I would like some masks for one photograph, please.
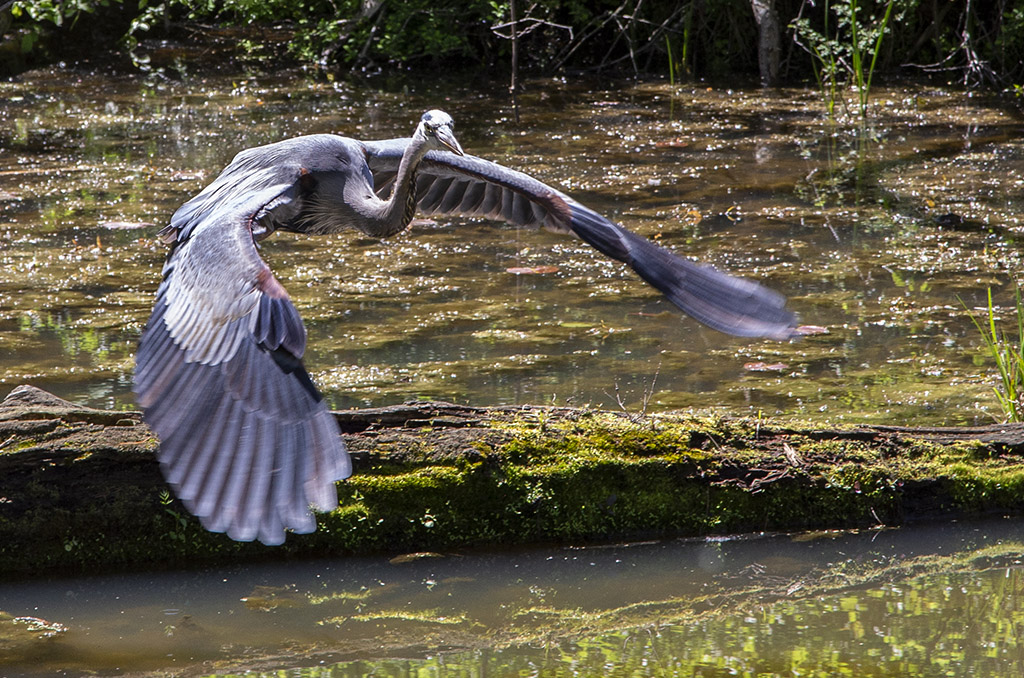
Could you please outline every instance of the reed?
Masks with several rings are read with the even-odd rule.
[[[871,85],[884,39],[892,20],[896,0],[888,0],[881,18],[876,21],[865,11],[861,0],[824,0],[821,30],[814,28],[806,17],[798,16],[790,25],[796,40],[812,57],[812,66],[816,81],[830,119],[835,118],[837,103],[846,108],[845,87],[852,86],[857,94],[857,113],[862,120],[867,118]]]
[[[883,38],[888,29],[888,25],[892,15],[894,0],[889,0],[886,6],[885,13],[876,27],[865,36],[869,50],[862,50],[860,29],[858,13],[859,9],[858,0],[850,0],[851,61],[859,99],[859,112],[862,119],[867,117],[868,103],[872,79],[881,47]],[[863,62],[866,54],[870,54],[870,64],[865,74]]]
[[[1021,342],[1024,337],[1024,304],[1019,285],[1015,290],[1016,330],[1016,337],[1012,337],[997,328],[997,313],[993,303],[991,289],[988,290],[986,314],[981,321],[971,313],[971,319],[984,341],[986,354],[994,360],[999,376],[999,383],[993,388],[1006,421],[1013,422],[1024,422],[1024,347]]]

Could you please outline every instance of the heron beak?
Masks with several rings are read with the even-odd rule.
[[[436,129],[436,137],[443,147],[460,156],[466,155],[455,137],[451,127],[446,124]]]

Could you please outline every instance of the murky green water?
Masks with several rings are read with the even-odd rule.
[[[455,115],[466,150],[533,174],[678,252],[764,282],[786,294],[804,322],[829,329],[792,344],[731,339],[682,318],[621,266],[561,237],[472,221],[430,220],[385,243],[353,235],[316,239],[276,235],[261,252],[292,295],[309,328],[308,366],[334,407],[380,405],[422,396],[482,404],[550,402],[638,408],[650,390],[648,410],[715,409],[734,414],[913,424],[987,423],[995,410],[991,369],[963,306],[980,307],[990,286],[999,305],[1012,304],[1012,279],[1021,268],[1024,145],[1019,117],[982,98],[924,88],[878,89],[876,121],[863,133],[827,124],[813,92],[531,81],[518,130],[509,121],[504,84],[367,89],[309,81],[296,73],[273,76],[207,75],[181,82],[105,77],[55,68],[0,86],[0,387],[30,383],[91,406],[131,408],[131,356],[155,294],[164,250],[153,233],[241,148],[299,134],[335,131],[369,139],[408,135],[423,109],[442,106]],[[54,634],[0,617],[0,675],[172,673],[322,676],[576,676],[1018,676],[1023,674],[1024,526],[1002,523],[844,535],[479,554],[400,563],[363,559],[212,571],[0,584],[0,611],[59,624]],[[512,274],[508,268],[555,267],[539,275]]]
[[[1011,278],[1019,269],[1024,156],[1020,119],[986,99],[924,88],[878,90],[874,127],[861,133],[827,124],[814,93],[591,82],[533,81],[524,97],[521,128],[511,125],[503,83],[469,87],[355,89],[310,81],[297,74],[266,76],[215,75],[148,84],[138,76],[106,77],[54,68],[0,86],[0,385],[7,389],[25,381],[93,406],[129,408],[133,348],[150,308],[164,251],[152,235],[178,205],[201,188],[241,148],[303,133],[335,131],[369,139],[408,134],[424,108],[442,106],[454,114],[466,150],[534,174],[674,250],[764,282],[788,295],[804,323],[827,327],[829,332],[791,343],[729,339],[680,316],[622,266],[605,260],[574,240],[490,224],[447,219],[415,224],[410,232],[383,243],[352,234],[314,240],[279,234],[265,244],[262,254],[291,293],[309,328],[308,367],[334,407],[380,405],[423,396],[481,404],[553,402],[640,409],[646,390],[654,391],[647,410],[720,408],[727,413],[916,424],[989,422],[994,409],[991,368],[961,304],[980,306],[990,286],[1002,306],[1012,304]],[[540,275],[515,275],[508,268],[557,267]]]
[[[51,638],[0,615],[0,674],[6,676],[83,675],[418,676],[915,676],[1019,677],[1024,665],[1024,522],[1004,521],[851,533],[799,534],[740,539],[674,541],[584,548],[550,548],[401,559],[357,558],[197,571],[0,583],[0,609],[12,617],[38,617],[51,624]]]

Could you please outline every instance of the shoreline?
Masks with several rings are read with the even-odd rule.
[[[593,542],[786,531],[900,526],[914,521],[1024,514],[1024,424],[955,428],[934,427],[852,426],[832,429],[773,426],[771,420],[628,415],[604,411],[531,406],[486,408],[434,402],[334,412],[353,460],[354,476],[339,484],[339,508],[317,516],[318,530],[310,535],[290,535],[282,547],[239,542],[205,531],[170,493],[156,462],[157,441],[136,412],[113,412],[82,407],[30,386],[19,386],[0,405],[0,574],[26,577],[91,571],[163,569],[229,562],[385,553],[446,552],[487,546]]]

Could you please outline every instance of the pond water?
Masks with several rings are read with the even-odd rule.
[[[26,626],[0,618],[0,667],[5,677],[49,675],[304,676],[742,676],[954,676],[1019,677],[1024,669],[1024,522],[1002,521],[855,532],[812,533],[460,554],[428,554],[391,560],[375,557],[244,566],[188,572],[117,575],[0,584],[0,611],[45,620],[53,634],[48,639],[10,633]]]
[[[380,405],[427,397],[479,404],[555,403],[654,411],[689,409],[788,418],[918,424],[989,423],[999,412],[992,392],[994,372],[965,308],[983,307],[989,288],[1003,311],[1013,306],[1013,277],[1021,268],[1020,236],[1024,178],[1024,144],[1019,115],[986,98],[920,86],[876,89],[869,126],[830,123],[812,90],[742,90],[650,83],[529,81],[516,127],[501,82],[410,87],[407,83],[357,86],[313,80],[300,74],[202,74],[176,81],[102,75],[55,66],[0,85],[0,387],[30,383],[86,405],[134,409],[130,388],[135,346],[154,299],[165,249],[153,236],[175,208],[203,187],[242,148],[305,133],[334,131],[364,138],[408,136],[423,109],[442,106],[454,115],[466,151],[534,174],[629,227],[683,254],[762,282],[788,296],[803,323],[828,329],[793,343],[728,338],[681,316],[625,268],[571,239],[470,220],[417,221],[408,232],[384,242],[349,234],[320,238],[275,235],[261,253],[292,295],[309,329],[308,368],[334,408]],[[514,274],[514,268],[534,268],[546,273]]]

